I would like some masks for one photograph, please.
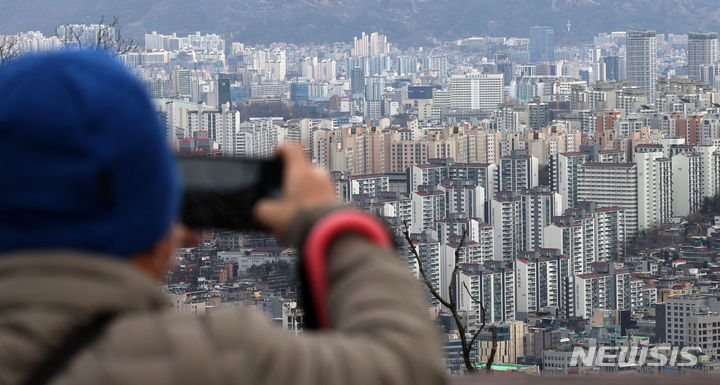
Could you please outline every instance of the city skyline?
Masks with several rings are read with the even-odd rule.
[[[253,44],[277,42],[305,43],[309,42],[324,43],[347,40],[368,30],[379,31],[403,47],[431,45],[436,41],[448,41],[476,36],[528,36],[528,28],[534,25],[547,25],[555,29],[557,41],[562,44],[577,44],[602,31],[616,31],[630,29],[654,29],[664,33],[682,33],[689,27],[674,21],[683,17],[693,21],[693,30],[720,31],[720,20],[715,15],[712,2],[701,0],[684,1],[664,0],[647,3],[642,1],[612,0],[602,3],[567,0],[516,0],[500,3],[485,0],[467,3],[445,0],[437,2],[416,2],[412,1],[367,3],[358,1],[343,2],[306,0],[257,2],[241,0],[224,0],[212,8],[194,7],[191,13],[184,5],[165,2],[125,2],[73,0],[48,15],[38,15],[26,2],[0,1],[0,9],[6,17],[0,29],[0,34],[12,33],[24,30],[38,30],[48,34],[53,32],[56,26],[65,23],[94,23],[99,15],[119,15],[127,34],[138,39],[155,29],[164,33],[176,32],[184,34],[200,31],[204,33],[219,33],[229,40],[243,40]],[[705,15],[701,19],[694,15]]]
[[[61,25],[59,37],[31,31],[9,36],[20,54],[78,48],[105,49],[145,84],[171,147],[180,155],[269,158],[282,143],[301,145],[310,160],[330,173],[338,200],[384,220],[399,241],[399,251],[412,274],[426,283],[428,308],[443,329],[446,368],[454,374],[467,369],[466,352],[477,363],[487,362],[497,341],[497,363],[513,365],[516,371],[559,374],[603,372],[601,368],[571,365],[572,349],[605,346],[700,346],[699,366],[681,369],[687,372],[720,370],[720,131],[720,61],[718,33],[696,30],[665,34],[658,28],[599,31],[579,44],[565,44],[557,37],[566,32],[547,23],[526,26],[527,37],[497,36],[444,41],[420,48],[403,46],[379,29],[369,28],[332,44],[254,44],[217,33],[148,31],[135,47],[123,44],[116,28],[102,35],[103,25]],[[214,229],[202,235],[203,246],[180,250],[177,267],[168,274],[165,288],[177,313],[200,314],[240,303],[256,307],[293,333],[302,333],[304,312],[291,271],[298,252],[269,236]],[[500,334],[481,329],[485,319]],[[650,365],[627,368],[644,373]]]

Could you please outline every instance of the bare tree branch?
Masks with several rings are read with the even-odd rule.
[[[479,329],[477,329],[470,341],[469,346],[473,345],[480,334],[486,326],[486,309],[482,301],[474,297],[465,283],[462,283],[468,294],[472,300],[480,305],[481,311],[481,325]],[[492,364],[493,364],[497,349],[498,338],[497,333],[497,328],[493,323],[490,327],[492,338],[492,342],[491,353],[486,364],[485,368],[488,373],[492,371]]]
[[[449,292],[450,302],[454,308],[456,305],[456,300],[452,294],[455,287],[456,277],[459,266],[461,255],[461,250],[464,245],[464,243],[467,233],[467,228],[463,232],[461,239],[458,246],[456,248],[454,254],[455,259],[454,260],[454,267],[452,272],[451,279],[449,286]]]
[[[490,355],[486,364],[486,372],[490,372],[492,369],[492,365],[494,362],[495,356],[497,351],[498,337],[497,332],[497,328],[495,325],[491,325],[490,328],[492,335],[492,344],[491,351]]]
[[[382,217],[382,218],[386,223],[395,228],[402,233],[413,255],[418,267],[418,272],[422,281],[430,291],[431,295],[441,303],[444,307],[450,308],[451,306],[450,302],[446,301],[435,289],[425,270],[421,259],[416,249],[411,237],[407,221],[403,221],[404,228],[401,228],[387,220],[386,218]]]
[[[449,301],[451,306],[449,308],[458,328],[458,331],[461,342],[465,364],[468,371],[477,372],[477,369],[472,365],[472,361],[470,359],[470,353],[472,348],[472,344],[468,344],[467,339],[467,326],[461,320],[457,307],[456,296],[452,294],[455,288],[457,272],[458,271],[462,248],[467,234],[467,229],[464,230],[459,245],[455,248],[454,259],[454,265],[448,290]]]
[[[83,48],[83,43],[82,37],[85,33],[87,27],[83,25],[74,25],[69,23],[64,25],[58,26],[55,31],[55,35],[57,39],[62,43],[65,48],[71,48],[75,42],[78,46],[78,48]]]
[[[484,304],[478,299],[474,297],[465,283],[462,283],[464,287],[472,301],[479,304],[481,311],[481,325],[475,332],[471,340],[469,344],[471,347],[475,341],[486,325],[486,312]]]
[[[482,330],[485,326],[485,307],[480,301],[480,306],[482,322],[482,328],[474,332],[469,344],[467,338],[468,326],[460,318],[460,313],[457,306],[457,290],[455,290],[455,284],[457,281],[457,274],[460,264],[461,252],[467,236],[467,229],[463,231],[463,234],[458,245],[455,249],[455,262],[450,280],[450,284],[448,288],[448,299],[443,298],[433,285],[425,270],[422,259],[421,259],[410,234],[410,227],[406,221],[403,221],[403,228],[392,223],[387,218],[381,217],[383,221],[401,233],[405,239],[416,262],[420,278],[435,299],[449,311],[455,321],[460,339],[465,367],[469,373],[477,373],[477,369],[473,364],[470,354],[473,344]],[[464,284],[466,291],[468,286]],[[471,294],[469,298],[473,298]]]
[[[8,62],[16,57],[20,55],[21,51],[19,40],[17,36],[4,35],[0,35],[0,66]]]
[[[118,16],[113,17],[113,21],[106,24],[104,14],[94,26],[98,26],[95,36],[85,36],[89,29],[84,25],[65,24],[56,29],[56,36],[66,48],[72,48],[75,44],[79,48],[85,48],[86,42],[91,42],[92,48],[104,50],[117,55],[122,55],[138,48],[132,38],[126,38],[122,36]]]

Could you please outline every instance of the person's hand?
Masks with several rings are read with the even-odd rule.
[[[295,145],[285,145],[278,148],[278,154],[283,160],[284,165],[283,188],[282,198],[277,199],[262,199],[254,206],[254,215],[259,222],[274,232],[281,238],[286,238],[291,223],[297,214],[299,210],[331,205],[338,203],[333,182],[326,172],[310,163],[302,149]]]

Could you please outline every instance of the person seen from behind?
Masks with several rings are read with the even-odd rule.
[[[389,246],[377,239],[388,236],[376,219],[341,206],[336,200],[334,186],[328,176],[310,164],[301,148],[286,145],[278,151],[285,164],[283,195],[278,199],[266,199],[255,205],[254,216],[280,239],[302,250],[322,250],[328,289],[324,303],[314,304],[327,328],[290,335],[253,310],[245,308],[214,312],[201,316],[175,315],[158,284],[173,265],[176,250],[191,234],[178,222],[181,188],[175,162],[157,115],[142,85],[112,57],[101,52],[76,50],[20,58],[0,69],[0,163],[4,172],[0,180],[0,384],[253,384],[258,385],[309,384],[421,385],[445,383],[440,340],[426,307],[421,287]]]

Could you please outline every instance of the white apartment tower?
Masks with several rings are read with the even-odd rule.
[[[277,145],[284,143],[286,138],[287,128],[277,124],[283,118],[250,118],[250,121],[241,123],[236,134],[235,143],[235,151],[234,155],[239,156],[268,158],[274,156]]]
[[[590,202],[578,202],[576,207],[567,210],[563,216],[555,217],[552,224],[545,227],[543,241],[544,248],[551,248],[560,250],[561,254],[570,259],[573,274],[581,274],[591,272],[591,263],[612,260],[624,254],[626,234],[625,233],[624,210],[618,206],[598,208],[596,203]]]
[[[419,186],[424,185],[440,185],[448,176],[448,168],[442,164],[413,164],[410,170],[410,187],[411,191],[417,191]]]
[[[456,180],[449,181],[449,183],[439,186],[440,190],[445,192],[447,203],[446,205],[447,215],[454,214],[459,214],[471,218],[477,219],[481,222],[485,222],[485,189],[480,186],[473,185],[471,181],[467,180]]]
[[[443,219],[436,220],[437,228],[437,238],[441,243],[458,242],[462,236],[466,231],[466,241],[482,243],[486,248],[486,254],[489,257],[483,259],[492,259],[493,249],[493,229],[490,224],[479,222],[478,220],[461,216],[453,213],[450,217]]]
[[[519,196],[515,195],[511,192],[498,192],[491,202],[491,223],[494,229],[494,255],[493,259],[499,261],[512,261],[520,250],[524,249],[524,240],[525,234],[522,230],[524,221],[524,212],[522,209],[522,201]]]
[[[571,152],[567,153],[562,153],[558,154],[554,172],[554,182],[556,191],[561,195],[562,211],[574,207],[578,199],[578,176],[581,165],[588,161],[590,158],[589,154],[582,152]]]
[[[521,253],[515,261],[515,276],[517,284],[516,301],[516,319],[525,320],[528,314],[536,312],[548,307],[560,308],[560,312],[567,315],[566,311],[569,307],[572,296],[570,285],[572,274],[569,260],[566,256],[561,256],[558,250],[543,250],[543,253],[537,252],[531,252]]]
[[[543,246],[544,228],[552,224],[553,218],[562,214],[560,195],[554,192],[551,192],[548,186],[537,186],[532,189],[527,189],[519,195],[521,199],[521,207],[523,211],[521,227],[524,233],[523,240],[524,240],[523,251],[540,250]]]
[[[574,279],[574,305],[575,316],[582,317],[587,319],[592,317],[594,310],[598,309],[615,310],[631,310],[632,287],[630,283],[631,276],[627,271],[620,269],[615,269],[613,263],[609,263],[604,266],[602,270],[584,274],[576,275]]]
[[[390,50],[390,43],[388,43],[386,36],[376,32],[369,34],[369,35],[364,32],[363,31],[360,37],[354,37],[353,48],[351,54],[356,57],[376,56],[389,54]]]
[[[209,108],[203,104],[198,105],[197,110],[187,110],[188,138],[194,131],[207,131],[210,138],[217,144],[223,155],[230,156],[236,155],[236,136],[240,126],[240,113],[236,110],[231,109],[228,102],[219,109]]]
[[[464,265],[469,264],[477,265],[482,264],[488,261],[484,246],[477,242],[463,242],[462,247],[459,243],[451,242],[440,246],[440,285],[437,290],[444,299],[449,299],[450,284],[452,280],[452,275],[455,268],[455,256],[456,250],[459,250],[459,262]],[[458,274],[459,270],[454,272]]]
[[[478,325],[482,323],[482,314],[480,306],[473,298],[480,300],[485,305],[486,317],[486,322],[495,323],[503,323],[515,320],[515,293],[516,289],[515,274],[513,270],[505,267],[485,267],[481,265],[463,265],[463,271],[459,274],[457,283],[458,301],[458,307],[466,311],[470,311],[472,315],[471,323]],[[473,296],[468,295],[468,290]]]
[[[638,210],[638,229],[643,231],[667,222],[672,216],[672,184],[671,163],[670,159],[663,157],[662,145],[637,145],[635,152],[635,162],[637,166]]]
[[[389,177],[386,175],[355,175],[350,178],[351,191],[352,195],[375,195],[381,192],[389,191]]]
[[[469,179],[474,185],[483,187],[485,193],[485,198],[488,203],[491,200],[496,190],[497,182],[497,165],[494,163],[454,163],[447,168],[447,176],[451,179]]]
[[[702,158],[700,154],[696,153],[688,153],[686,154],[677,154],[672,157],[672,203],[674,216],[686,216],[693,213],[699,209],[703,201],[702,188],[703,181],[702,174]]]
[[[413,234],[413,243],[425,273],[427,277],[432,284],[434,288],[441,288],[440,275],[440,243],[423,233],[424,234]],[[411,270],[416,277],[420,278],[419,270],[415,256],[408,246],[404,246],[401,250],[406,257]],[[428,292],[427,294],[429,302],[435,305],[439,304],[438,300]]]
[[[419,187],[420,191],[413,192],[411,195],[412,207],[412,218],[411,231],[414,233],[421,233],[423,230],[436,229],[436,220],[445,218],[446,210],[446,198],[445,193],[436,189],[435,186],[425,185]]]
[[[703,197],[711,198],[720,193],[720,147],[716,146],[696,146],[694,149],[695,153],[699,154],[701,159],[701,165],[702,169],[701,173],[702,177],[701,188]]]
[[[632,86],[637,86],[643,88],[650,100],[654,100],[656,92],[657,72],[657,41],[656,32],[648,30],[644,31],[636,30],[627,31],[626,49],[627,61],[626,69],[627,71],[627,78]]]
[[[518,194],[524,190],[533,188],[539,184],[538,161],[536,157],[528,155],[526,150],[513,150],[510,156],[505,156],[500,159],[500,163],[498,169],[498,191],[510,191]]]

